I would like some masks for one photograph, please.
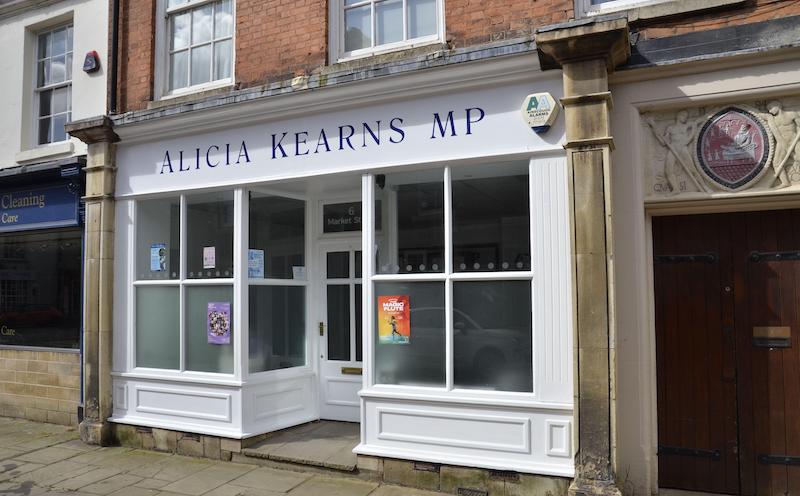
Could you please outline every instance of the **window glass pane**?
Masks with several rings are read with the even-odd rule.
[[[345,284],[343,285],[327,285],[327,330],[328,360],[335,360],[350,361],[350,285]]]
[[[46,58],[50,56],[50,35],[49,33],[43,34],[38,37],[38,58],[42,59]]]
[[[185,323],[185,355],[186,369],[192,371],[227,373],[233,373],[233,333],[237,331],[232,328],[233,316],[233,292],[231,286],[190,287],[185,287],[185,306],[186,310]]]
[[[488,282],[454,282],[453,289],[454,362],[454,387],[461,388],[524,392],[532,392],[532,330],[531,285],[530,281],[492,281]]]
[[[45,86],[50,77],[50,60],[46,59],[39,62],[38,61],[37,79],[37,87]]]
[[[66,80],[66,59],[64,55],[60,55],[51,59],[50,64],[50,78],[45,82],[48,84],[63,82]]]
[[[328,252],[326,259],[326,275],[328,279],[343,278],[350,278],[349,261],[350,252],[346,251],[341,252]]]
[[[444,387],[445,383],[445,337],[444,282],[410,282],[408,283],[375,283],[376,298],[375,305],[375,382],[381,384],[394,384]],[[406,343],[399,337],[403,332],[400,316],[395,316],[395,327],[392,326],[392,317],[397,306],[392,306],[391,298],[383,297],[406,297],[409,309],[405,310],[409,318],[408,338]],[[392,328],[398,332],[392,334]]]
[[[385,175],[385,187],[376,189],[376,197],[396,212],[396,225],[384,230],[384,239],[378,251],[378,261],[377,274],[444,272],[444,197],[443,170],[431,170]]]
[[[306,365],[305,298],[305,287],[250,286],[249,295],[250,326],[249,331],[249,371],[252,373]]]
[[[345,51],[351,51],[371,47],[371,22],[370,5],[366,6],[353,8],[345,11]]]
[[[186,258],[187,262],[188,278],[229,278],[233,276],[233,191],[187,196],[187,251]]]
[[[66,42],[67,40],[67,51],[69,52],[73,51],[73,26],[68,26],[67,29]]]
[[[136,367],[142,367],[172,369],[180,369],[180,330],[179,317],[180,305],[179,301],[180,291],[178,287],[137,287],[136,292]]]
[[[173,16],[171,19],[171,30],[172,34],[171,47],[172,50],[176,50],[185,48],[189,45],[190,35],[190,27],[191,13],[184,13],[184,14]]]
[[[232,35],[233,29],[233,25],[232,4],[231,0],[224,0],[224,1],[217,3],[215,9],[214,38],[220,38]]]
[[[8,345],[67,348],[78,348],[81,322],[81,290],[82,276],[81,229],[71,229],[62,231],[19,235],[15,234],[0,235],[0,324],[5,330],[0,336],[0,344]]]
[[[71,80],[72,78],[72,71],[73,55],[74,54],[70,53],[66,55],[66,80]]]
[[[403,4],[402,0],[386,0],[375,5],[376,15],[376,33],[377,45],[395,42],[403,40]]]
[[[521,162],[452,169],[454,272],[521,270],[530,270],[530,230],[529,185],[526,162]]]
[[[360,250],[356,250],[354,256],[354,264],[355,278],[362,278],[362,253]]]
[[[260,250],[259,259],[263,255],[263,278],[292,279],[296,271],[305,266],[305,201],[262,195],[252,191],[249,206],[250,218],[249,222],[250,250]],[[250,277],[258,277],[257,270]]]
[[[214,80],[229,78],[231,74],[230,72],[231,68],[231,51],[232,43],[231,39],[226,41],[220,42],[214,44]]]
[[[207,4],[203,6],[192,10],[192,44],[202,43],[210,41],[212,38],[213,29],[212,4]]]
[[[361,362],[363,353],[363,325],[362,284],[355,284],[355,293],[354,306],[355,324],[356,352],[356,361]]]
[[[51,106],[52,90],[45,91],[41,91],[39,94],[39,116],[48,116],[52,113]]]
[[[53,125],[52,132],[52,142],[60,142],[66,140],[66,135],[65,126],[67,122],[68,116],[67,114],[59,114],[52,118]]]
[[[63,113],[69,110],[68,99],[68,87],[61,87],[53,90],[52,113]]]
[[[67,44],[66,39],[66,27],[61,29],[55,30],[52,34],[52,56],[62,55],[66,53]]]
[[[50,118],[44,118],[39,120],[39,137],[38,144],[45,144],[51,142],[50,135],[50,126],[51,122]]]
[[[180,198],[169,198],[139,201],[137,205],[137,231],[136,236],[137,244],[136,277],[139,280],[166,279],[178,279],[180,269]]]
[[[168,0],[168,8],[169,8],[181,5],[188,2],[190,0]]]
[[[171,89],[176,89],[186,87],[188,84],[188,51],[176,52],[170,56],[170,85]]]
[[[210,44],[191,49],[191,85],[201,84],[210,81],[211,73],[211,63],[212,47]]]
[[[437,13],[436,0],[407,0],[408,10],[408,32],[409,39],[437,34]]]

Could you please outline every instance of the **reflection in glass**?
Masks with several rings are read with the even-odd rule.
[[[250,286],[249,310],[250,314],[249,343],[249,371],[253,373],[306,365],[305,305],[305,287],[259,286]]]
[[[260,196],[254,191],[251,195],[249,206],[250,218],[249,225],[250,249],[264,250],[264,278],[293,279],[293,267],[300,267],[305,265],[305,201],[299,200],[268,196]]]
[[[215,7],[214,38],[220,38],[232,35],[233,29],[232,0],[225,0],[216,4]]]
[[[212,5],[208,4],[192,10],[192,45],[206,42],[212,40],[213,28]]]
[[[350,285],[346,284],[342,285],[327,285],[327,323],[328,327],[327,334],[328,355],[327,359],[331,360],[350,361]]]
[[[453,268],[454,272],[531,270],[530,240],[529,184],[526,163],[515,163],[465,168],[453,168],[452,195],[453,209]],[[505,175],[499,175],[497,170],[502,170]]]
[[[184,87],[187,85],[188,77],[188,61],[189,51],[182,51],[170,55],[170,85],[171,89],[175,89]]]
[[[376,25],[376,44],[380,45],[383,44],[401,41],[403,40],[403,0],[386,0],[375,5]]]
[[[193,371],[233,374],[233,353],[234,333],[239,331],[233,327],[233,293],[231,285],[221,286],[203,286],[199,287],[191,286],[185,288],[185,360],[186,370]],[[209,303],[230,303],[230,344],[210,344],[208,335]]]
[[[0,334],[0,344],[7,345],[67,348],[78,348],[81,322],[82,255],[81,250],[82,236],[80,228],[39,233],[21,234],[6,233],[0,237],[0,325],[5,326],[6,332]]]
[[[226,41],[220,42],[214,44],[214,79],[222,79],[230,77],[231,63],[231,51],[232,43],[231,39]]]
[[[454,364],[454,387],[461,388],[524,392],[532,392],[532,324],[531,283],[527,281],[488,281],[484,282],[454,282],[453,288]]]
[[[191,13],[184,13],[184,14],[173,16],[171,19],[171,30],[172,34],[171,45],[171,50],[177,50],[185,48],[189,46],[191,28],[190,30]]]
[[[180,291],[178,287],[153,287],[136,287],[136,367],[171,369],[180,369],[180,333],[179,314],[180,308],[179,299]]]
[[[408,8],[408,35],[409,39],[426,36],[435,35],[437,31],[437,17],[436,0],[407,0]]]
[[[379,384],[390,384],[443,387],[445,383],[445,337],[444,282],[401,282],[397,283],[375,283],[376,301],[374,330],[375,352],[375,381]],[[377,334],[378,322],[382,315],[377,306],[377,296],[404,296],[409,296],[410,337],[408,344],[381,344]]]
[[[354,301],[355,309],[354,316],[355,314],[355,327],[356,355],[355,360],[361,363],[363,354],[363,323],[362,284],[355,284],[355,297]]]
[[[65,126],[68,120],[67,114],[58,114],[53,117],[52,142],[58,142],[66,140],[66,135]]]
[[[141,280],[166,279],[177,279],[180,275],[180,202],[179,198],[144,200],[137,202],[136,265],[136,279]]]
[[[205,278],[229,278],[233,276],[233,191],[223,192],[199,195],[187,195],[187,251],[186,258],[188,278],[192,279]]]
[[[212,48],[211,44],[193,48],[191,51],[191,85],[201,84],[210,81],[211,77],[211,66]]]
[[[370,5],[354,8],[345,11],[345,51],[351,51],[371,47],[371,29],[370,25],[371,21]]]
[[[350,251],[343,251],[341,252],[328,252],[326,255],[326,266],[327,268],[326,275],[328,279],[346,278],[350,278],[349,259]]]

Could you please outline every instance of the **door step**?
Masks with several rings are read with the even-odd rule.
[[[357,457],[352,451],[360,441],[359,424],[329,421],[317,421],[273,433],[266,438],[242,450],[237,458],[241,461],[258,463],[265,461],[287,465],[310,467],[341,472],[355,472]]]

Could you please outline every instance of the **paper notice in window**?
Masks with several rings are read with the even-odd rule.
[[[150,250],[150,268],[151,272],[161,272],[166,271],[167,257],[167,246],[163,243],[156,244],[152,244]]]
[[[230,302],[208,302],[208,309],[207,331],[208,339],[208,344],[230,344],[231,330],[230,326],[231,322]]]
[[[248,278],[264,278],[265,276],[264,266],[265,260],[265,254],[264,250],[250,249],[248,253]]]
[[[408,295],[401,295],[399,296],[378,296],[377,309],[379,344],[409,344],[410,340],[410,308]]]
[[[216,264],[215,247],[203,247],[203,269],[214,269]]]

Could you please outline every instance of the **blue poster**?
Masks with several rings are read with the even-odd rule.
[[[167,270],[167,246],[163,243],[159,243],[157,244],[152,244],[150,250],[150,268],[151,272],[162,272]]]
[[[248,252],[248,278],[264,278],[265,276],[264,266],[265,256],[264,250],[250,249]]]

